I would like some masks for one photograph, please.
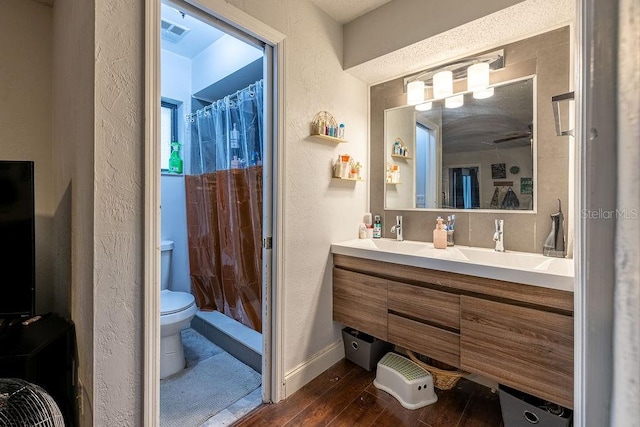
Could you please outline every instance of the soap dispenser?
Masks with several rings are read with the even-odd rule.
[[[447,249],[447,233],[444,227],[443,220],[441,217],[437,217],[437,222],[436,227],[433,231],[433,242],[434,248],[439,249]]]
[[[551,230],[543,246],[543,255],[551,257],[566,257],[566,251],[563,226],[564,219],[561,207],[561,202],[558,198],[558,212],[550,216],[552,221]]]

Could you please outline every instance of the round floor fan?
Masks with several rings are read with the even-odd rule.
[[[43,389],[36,385],[20,379],[8,378],[0,378],[0,427],[11,427],[15,426],[34,427],[65,427],[64,420],[60,410],[51,396]]]

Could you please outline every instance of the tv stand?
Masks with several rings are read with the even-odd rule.
[[[64,416],[66,426],[77,426],[75,398],[75,330],[74,325],[71,321],[56,314],[51,314],[27,326],[22,326],[22,321],[27,319],[19,319],[11,324],[3,325],[0,330],[0,377],[7,378],[19,378],[38,385],[47,391],[55,400]]]

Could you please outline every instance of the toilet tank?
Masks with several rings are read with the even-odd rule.
[[[171,261],[171,257],[172,251],[174,247],[174,242],[170,240],[162,240],[161,243],[161,291],[169,288],[170,281]]]

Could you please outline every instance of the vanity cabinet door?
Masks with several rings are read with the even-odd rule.
[[[491,377],[501,383],[570,408],[573,406],[573,317],[540,310],[466,296],[461,296],[460,356],[461,368]]]
[[[334,268],[333,273],[333,316],[334,320],[383,340],[387,340],[387,281],[382,279],[350,271]]]

